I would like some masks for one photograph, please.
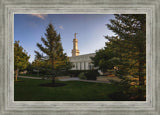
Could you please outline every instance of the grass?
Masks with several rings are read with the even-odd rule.
[[[49,83],[52,81],[48,80],[43,80],[31,79],[23,78],[19,78],[17,79],[25,81],[23,82],[15,82],[14,89],[14,100],[17,101],[112,101],[112,100],[109,96],[109,94],[111,94],[117,91],[118,87],[116,85],[103,83],[96,83],[77,81],[57,81],[57,83],[63,83],[67,84],[65,86],[57,87],[45,87],[39,86],[40,84]]]

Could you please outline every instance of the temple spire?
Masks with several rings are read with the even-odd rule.
[[[78,56],[79,55],[78,44],[78,39],[76,37],[77,33],[74,34],[73,45],[72,56]]]

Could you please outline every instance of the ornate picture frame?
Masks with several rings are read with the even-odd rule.
[[[53,114],[64,115],[77,114],[75,115],[87,114],[116,115],[160,115],[160,76],[160,52],[159,54],[160,46],[160,12],[160,0],[141,0],[137,1],[133,0],[97,0],[99,1],[93,0],[44,0],[46,1],[41,0],[35,1],[37,0],[0,0],[0,115],[10,115],[14,114],[19,115],[26,114],[33,115],[38,114],[42,115],[43,114],[48,115]],[[146,82],[146,101],[14,101],[14,45],[14,14],[31,14],[29,13],[42,14],[146,14],[147,27],[146,30],[147,34],[146,43],[146,59],[147,57],[146,64],[147,75]]]

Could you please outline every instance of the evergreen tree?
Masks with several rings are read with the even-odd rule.
[[[139,86],[144,85],[145,80],[146,56],[146,15],[144,14],[117,14],[116,16],[115,14],[115,19],[111,20],[111,24],[107,24],[108,28],[113,31],[117,35],[119,40],[116,41],[115,44],[120,46],[116,48],[117,55],[120,56],[121,63],[119,66],[121,71],[124,71],[120,73],[131,74],[135,77],[138,77],[139,79]],[[110,42],[115,37],[113,37],[106,36],[106,37]]]
[[[17,82],[17,78],[18,76],[19,70],[23,70],[26,69],[29,64],[29,60],[30,56],[28,56],[26,51],[24,50],[22,46],[19,45],[19,41],[15,41],[14,46],[14,69],[16,73],[15,81],[16,80]]]
[[[139,87],[138,88],[138,96],[139,100],[144,100],[145,91],[146,63],[146,15],[144,14],[117,14],[116,16],[115,14],[115,19],[111,20],[111,24],[107,24],[108,28],[114,32],[117,36],[119,40],[113,43],[116,44],[118,46],[115,50],[120,59],[121,64],[117,65],[119,68],[118,72],[124,79],[124,83],[128,78],[125,76],[130,75],[133,77],[133,79],[128,79],[130,80],[134,80],[134,78],[137,78],[138,78]],[[110,37],[108,36],[105,37],[110,41],[115,38],[112,36]],[[128,82],[130,83],[132,81]]]
[[[93,63],[95,67],[97,67],[104,73],[111,69],[113,69],[113,67],[117,65],[119,63],[119,59],[116,54],[113,50],[114,49],[108,48],[110,47],[106,47],[102,49],[101,49],[97,51],[96,50],[96,55],[93,57],[91,57],[92,61],[92,63]]]
[[[98,66],[101,68],[106,69],[110,69],[115,66],[118,67],[118,71],[117,69],[116,74],[117,75],[123,79],[123,82],[121,82],[125,88],[125,90],[127,90],[131,87],[130,83],[136,79],[138,78],[138,84],[139,82],[138,91],[138,97],[140,100],[144,100],[145,91],[146,63],[146,15],[144,14],[116,14],[114,19],[110,20],[111,24],[107,24],[107,27],[111,30],[117,35],[115,36],[108,36],[104,37],[109,41],[106,44],[105,48],[96,52],[96,56],[93,59],[93,61],[94,65]],[[129,78],[132,77],[132,79]]]
[[[54,28],[52,24],[49,24],[47,28],[46,29],[45,38],[42,37],[41,40],[43,43],[43,45],[38,43],[37,42],[37,47],[41,50],[42,54],[41,54],[37,51],[35,51],[37,59],[39,59],[43,60],[44,63],[45,61],[45,67],[46,67],[51,70],[52,78],[53,78],[52,81],[54,85],[55,81],[55,78],[57,70],[59,70],[63,68],[68,67],[69,63],[69,60],[65,53],[63,53],[62,43],[61,42],[61,37],[59,33],[58,35]],[[42,55],[43,53],[44,55],[44,56]]]

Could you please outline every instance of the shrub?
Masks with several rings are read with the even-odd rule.
[[[96,80],[98,75],[100,74],[96,71],[92,70],[91,70],[87,72],[86,71],[85,77],[86,75],[87,80]]]
[[[81,79],[87,79],[84,72],[82,72],[77,76]]]
[[[70,77],[78,77],[79,74],[83,72],[85,73],[90,70],[70,70],[69,69],[68,74],[72,76]]]
[[[86,74],[90,72],[90,71],[96,73],[97,77],[99,75],[98,70],[69,70],[68,73],[71,77],[78,77],[78,76],[80,73],[84,73],[86,77]]]

